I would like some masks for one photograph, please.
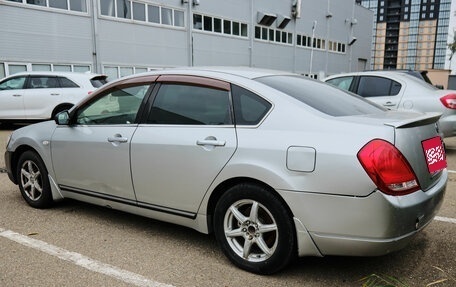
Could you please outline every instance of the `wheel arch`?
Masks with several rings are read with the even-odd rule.
[[[12,154],[11,159],[11,166],[12,174],[14,181],[15,184],[18,184],[18,180],[16,172],[19,159],[21,155],[28,151],[31,151],[35,153],[43,160],[41,156],[37,150],[32,147],[28,145],[20,145],[22,146],[18,146]]]
[[[272,187],[266,183],[262,181],[253,178],[247,177],[235,177],[226,180],[218,184],[214,189],[209,198],[206,208],[206,214],[208,230],[209,234],[213,232],[213,217],[217,203],[222,196],[224,194],[232,187],[239,184],[253,184],[261,186],[268,190],[270,192],[286,207],[288,215],[292,218],[294,216],[289,206],[280,194]],[[296,229],[295,234],[296,236]]]

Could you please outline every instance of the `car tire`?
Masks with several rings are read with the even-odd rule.
[[[18,183],[22,196],[29,205],[35,208],[46,208],[51,206],[53,202],[51,190],[47,170],[42,160],[37,153],[30,151],[26,151],[20,156],[17,167],[17,175]]]
[[[224,254],[237,266],[245,270],[259,274],[272,274],[284,268],[296,257],[296,239],[294,226],[290,215],[285,205],[271,190],[256,184],[247,183],[233,186],[223,194],[216,206],[214,216],[214,228],[215,236]]]

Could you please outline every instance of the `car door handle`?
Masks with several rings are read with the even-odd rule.
[[[204,140],[197,140],[197,145],[204,146],[225,146],[226,142],[227,141],[220,141],[215,139],[215,140],[210,139],[206,139]]]
[[[113,137],[108,137],[108,142],[115,143],[124,143],[128,142],[128,138],[123,137],[120,135],[116,135]]]
[[[51,93],[51,96],[59,96],[61,94],[57,93]]]
[[[396,106],[396,104],[392,102],[389,101],[385,103],[384,106],[389,106],[387,107]]]
[[[23,95],[17,94],[13,94],[13,97],[21,97]]]

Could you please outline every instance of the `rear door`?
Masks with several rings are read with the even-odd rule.
[[[140,125],[135,133],[131,145],[131,164],[133,181],[139,206],[182,216],[193,217],[196,213],[203,197],[212,182],[234,153],[237,145],[236,135],[230,104],[230,85],[224,82],[200,77],[180,76],[161,76],[158,80],[159,84],[151,105],[150,112],[144,123]]]
[[[26,117],[29,119],[46,119],[51,118],[52,111],[58,104],[62,102],[62,95],[60,86],[56,77],[54,76],[46,76],[32,75],[29,79],[26,92],[25,93],[24,102]]]
[[[354,90],[355,93],[371,101],[390,109],[397,109],[400,105],[401,100],[403,92],[403,84],[388,78],[372,75],[367,76],[361,75],[363,76],[359,76],[358,82],[356,87]]]

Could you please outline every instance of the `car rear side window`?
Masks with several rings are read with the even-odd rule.
[[[257,125],[264,117],[268,112],[272,105],[267,101],[254,93],[242,88],[232,84],[232,91],[234,106],[235,119],[236,125]]]
[[[344,91],[328,84],[320,82],[299,76],[270,76],[258,78],[256,80],[290,96],[323,113],[333,116],[345,116],[369,114],[373,114],[385,111],[385,109],[353,94]]]
[[[60,81],[60,86],[63,88],[79,88],[79,86],[77,84],[65,77],[58,77],[59,83]]]
[[[381,77],[371,76],[361,76],[359,82],[357,93],[363,97],[371,97],[390,96],[394,96],[399,94],[401,88],[401,84],[393,80]]]
[[[29,78],[28,88],[31,89],[51,88],[60,88],[60,86],[56,77],[40,76],[33,76]]]
[[[146,123],[153,124],[182,125],[227,125],[232,124],[230,109],[229,93],[228,91],[205,87],[195,86],[183,84],[166,84],[161,85],[153,103],[152,107]]]

